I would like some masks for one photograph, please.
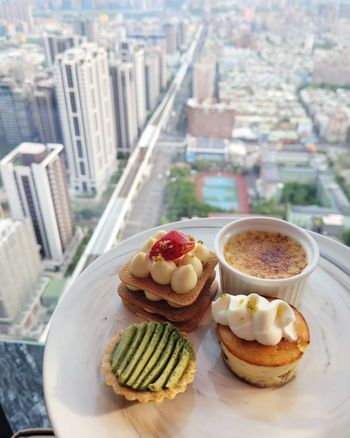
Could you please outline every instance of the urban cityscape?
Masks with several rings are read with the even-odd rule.
[[[253,214],[279,217],[350,246],[350,2],[346,0],[204,0],[0,0],[0,337],[6,339],[44,343],[51,316],[61,296],[74,279],[95,259],[121,241],[151,227],[182,219]]]

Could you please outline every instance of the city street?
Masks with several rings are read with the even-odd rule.
[[[172,163],[174,159],[179,152],[179,148],[172,148],[156,145],[155,150],[152,156],[149,172],[136,198],[133,203],[133,208],[127,220],[127,224],[122,235],[123,240],[135,234],[158,225],[165,213],[165,188],[167,181],[167,176]]]

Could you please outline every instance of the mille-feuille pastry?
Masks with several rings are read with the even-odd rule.
[[[168,322],[164,323],[149,322],[130,326],[119,332],[106,345],[102,359],[102,372],[108,385],[112,387],[115,393],[122,396],[131,401],[136,400],[142,403],[151,401],[160,402],[164,399],[173,399],[177,394],[185,391],[187,387],[194,379],[196,368],[195,354],[192,346],[185,335]]]
[[[131,311],[149,320],[164,321],[170,321],[178,329],[185,332],[190,332],[196,329],[200,322],[203,316],[216,294],[218,286],[216,280],[212,281],[214,275],[208,279],[198,298],[192,305],[180,308],[174,308],[168,305],[164,300],[158,301],[150,301],[140,292],[136,293],[128,290],[126,286],[121,283],[119,286],[118,291],[124,305]]]
[[[291,380],[295,375],[296,369],[310,342],[310,335],[308,325],[299,311],[283,300],[263,297],[256,294],[234,296],[223,293],[212,305],[212,315],[217,324],[217,334],[222,350],[224,361],[232,372],[243,381],[259,387],[279,387]]]
[[[178,309],[197,305],[202,317],[213,298],[213,288],[209,289],[211,299],[203,299],[204,296],[209,297],[207,291],[215,276],[214,271],[217,261],[215,254],[208,250],[202,242],[195,243],[194,238],[176,230],[168,232],[159,232],[152,238],[120,269],[119,274],[122,284],[119,289],[123,296],[123,302],[131,309],[137,308],[139,314],[144,312],[146,307],[148,313],[154,312],[162,318],[175,321],[177,316],[181,314]],[[191,311],[183,312],[191,318],[194,314],[194,307],[191,307]],[[149,306],[161,301],[163,304],[154,309]],[[129,295],[131,290],[135,295]],[[128,291],[124,290],[126,285]]]

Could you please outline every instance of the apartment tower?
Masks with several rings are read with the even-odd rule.
[[[8,197],[12,218],[20,220],[27,218],[31,218],[37,242],[40,246],[41,255],[59,266],[63,261],[64,255],[72,240],[74,233],[74,225],[71,205],[68,192],[67,181],[64,162],[63,146],[59,144],[22,143],[7,155],[0,163],[2,180]]]
[[[215,84],[216,68],[215,63],[210,61],[202,61],[194,64],[193,69],[193,98],[200,102],[202,102],[209,99],[210,101],[214,96],[215,88]]]
[[[145,75],[144,73],[145,69],[145,53],[143,48],[134,44],[129,41],[124,41],[120,43],[120,55],[122,62],[133,63],[134,76],[135,90],[136,101],[137,123],[139,130],[142,130],[145,124],[147,114],[146,105]]]
[[[116,127],[117,127],[118,150],[125,152],[132,150],[137,140],[138,135],[137,124],[136,98],[135,93],[135,85],[133,64],[118,61],[110,63],[110,73],[114,98],[114,110]]]
[[[62,143],[62,135],[58,111],[58,107],[55,88],[54,79],[51,73],[43,73],[35,79],[32,96],[33,114],[36,126],[38,130],[39,138],[41,143]]]
[[[177,22],[173,21],[164,24],[164,31],[166,46],[167,54],[169,55],[173,55],[177,53],[178,45],[178,38],[177,34],[178,30],[177,26]]]
[[[11,77],[5,77],[0,80],[0,144],[8,146],[15,146],[24,141],[36,141],[38,134],[34,122],[31,100],[32,87],[27,84],[19,84]]]
[[[145,61],[145,73],[146,95],[146,107],[148,111],[153,111],[157,104],[159,98],[160,92],[161,76],[159,59],[159,55],[152,50],[147,49]]]
[[[44,47],[46,60],[48,67],[52,67],[54,64],[57,55],[71,48],[78,46],[84,42],[84,38],[77,35],[66,35],[58,33],[44,33],[43,37],[44,43]]]
[[[107,54],[106,50],[91,43],[86,43],[78,48],[70,49],[57,57],[56,74],[56,86],[59,110],[70,179],[70,186],[75,195],[94,195],[102,192],[110,175],[115,167],[116,157],[116,137],[112,93]]]
[[[41,264],[38,247],[30,218],[22,221],[17,221],[7,218],[5,219],[0,219],[0,276],[1,280],[0,287],[0,323],[13,323],[23,308],[28,302],[36,287],[41,273]]]

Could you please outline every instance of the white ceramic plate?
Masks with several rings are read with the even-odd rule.
[[[284,387],[275,390],[254,388],[238,380],[224,365],[209,312],[198,329],[190,337],[196,349],[198,369],[194,383],[185,393],[177,396],[175,400],[143,405],[129,402],[117,396],[105,385],[100,372],[100,362],[102,351],[109,338],[119,329],[140,320],[124,308],[116,292],[119,281],[116,270],[155,232],[150,230],[121,243],[95,261],[74,283],[57,306],[47,340],[44,359],[44,390],[49,415],[57,438],[202,437],[271,437],[296,438],[331,437],[338,438],[350,436],[350,277],[345,271],[350,259],[350,249],[321,236],[314,235],[323,256],[318,267],[311,276],[302,304],[301,310],[308,322],[311,332],[311,344],[300,366],[297,378]],[[230,220],[221,218],[196,220],[177,223],[176,227],[202,240],[212,249],[215,235]],[[170,223],[165,229],[175,228]]]

